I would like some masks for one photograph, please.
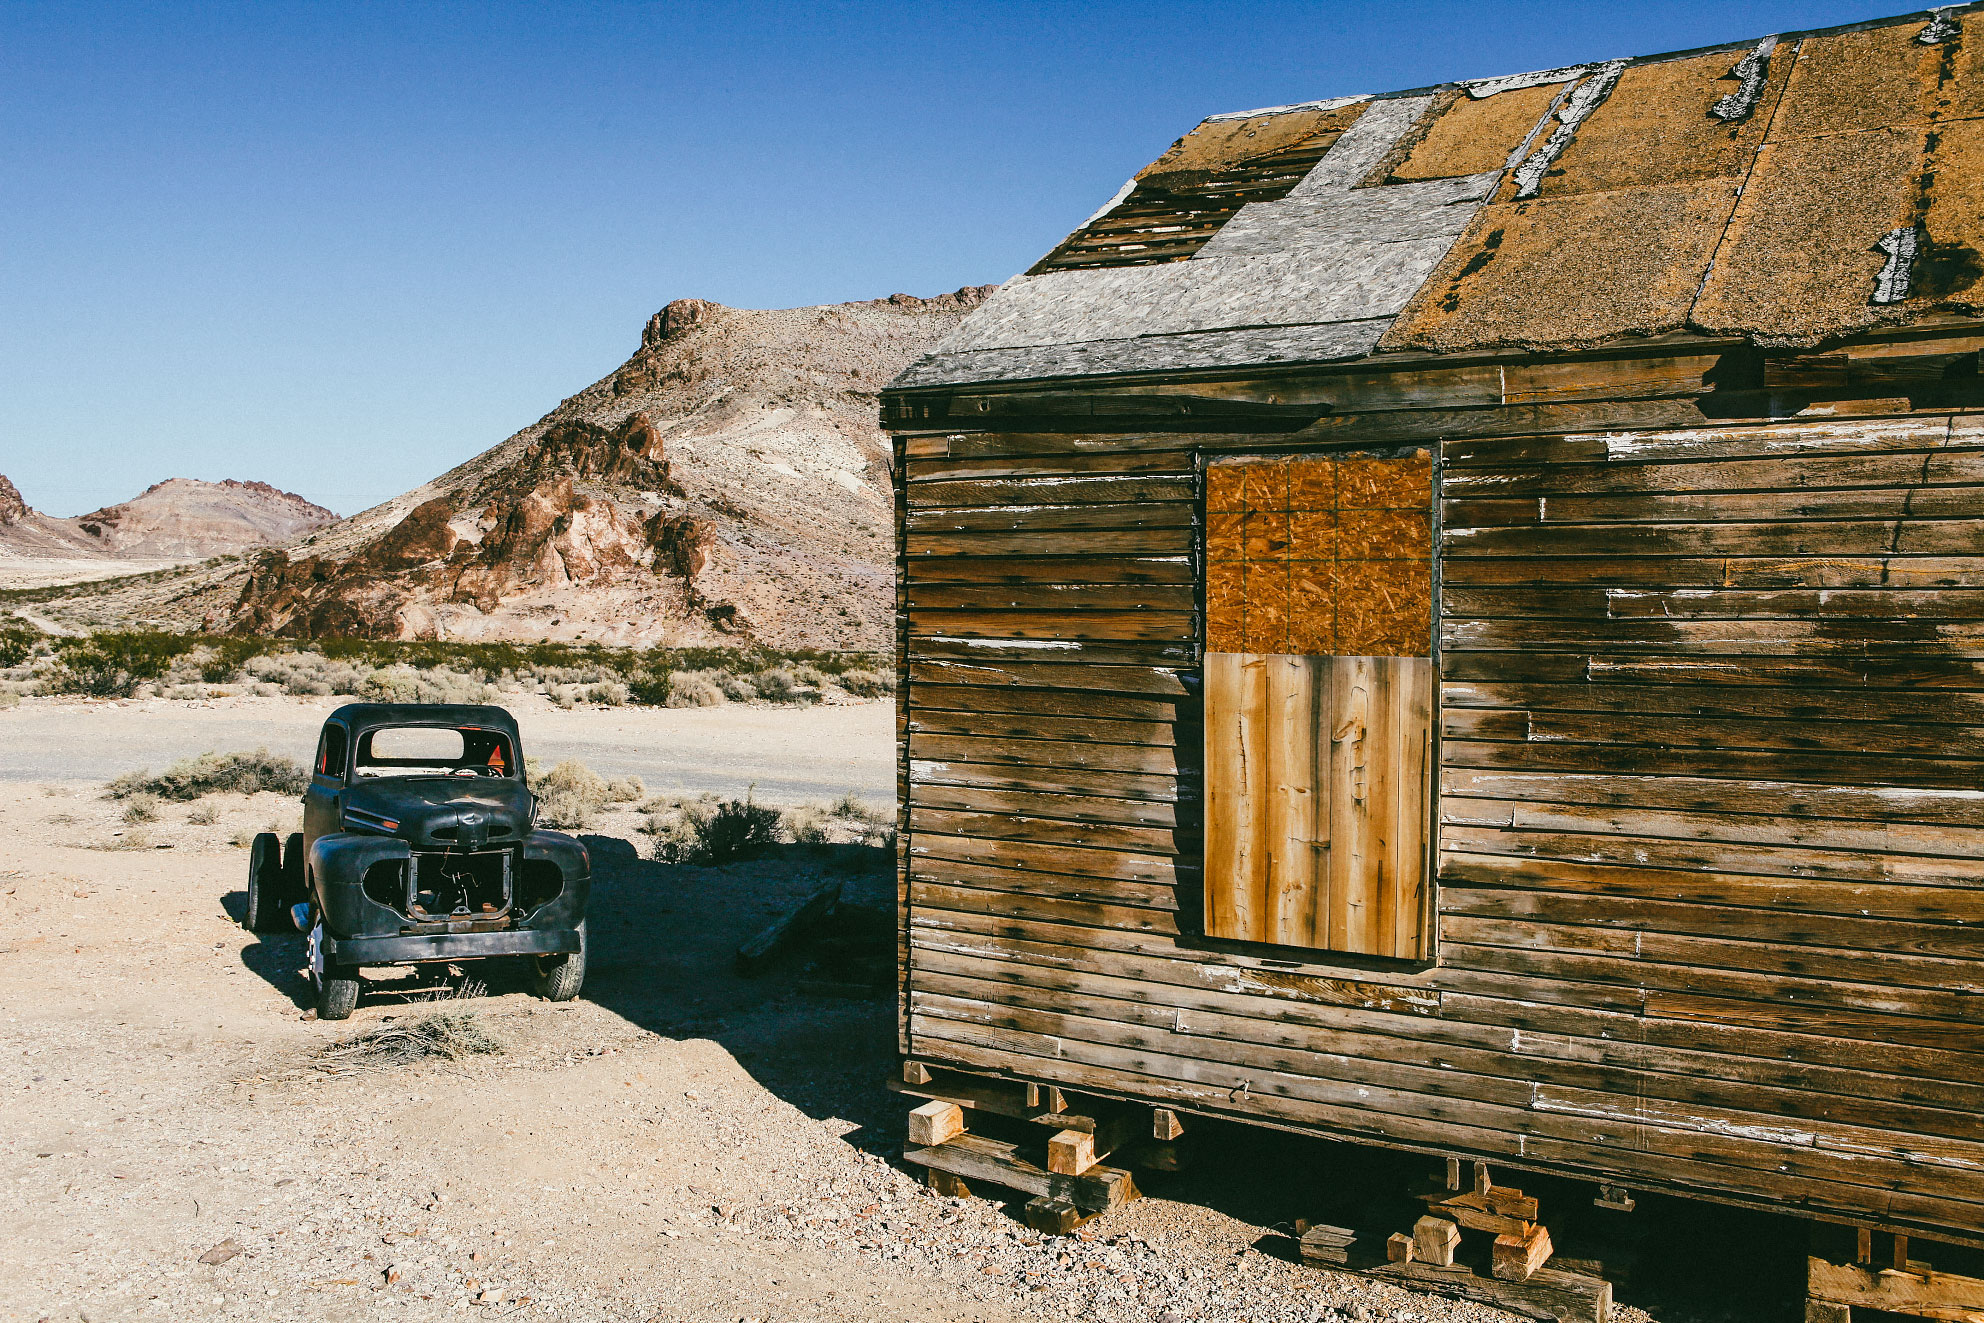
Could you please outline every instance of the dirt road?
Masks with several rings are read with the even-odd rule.
[[[755,786],[758,799],[779,804],[800,803],[851,792],[884,806],[894,799],[893,707],[886,702],[799,708],[735,705],[695,709],[638,707],[562,709],[539,695],[507,695],[498,700],[520,718],[526,752],[545,765],[577,757],[605,776],[640,776],[651,791],[706,791],[740,796]],[[101,781],[137,767],[161,768],[177,759],[208,751],[269,749],[308,764],[323,717],[347,698],[228,698],[198,702],[158,699],[118,702],[72,698],[32,698],[0,713],[0,782]]]

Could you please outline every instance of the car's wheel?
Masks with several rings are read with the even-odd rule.
[[[580,949],[576,952],[534,957],[535,986],[538,994],[548,1000],[556,1002],[568,1001],[577,997],[583,985],[586,970],[587,944],[586,928],[583,922],[579,926]]]
[[[264,832],[255,836],[250,851],[246,912],[243,923],[248,930],[259,932],[275,931],[289,922],[284,892],[284,882],[279,840],[275,834]]]
[[[358,967],[327,965],[318,977],[318,1019],[323,1020],[343,1020],[351,1015],[357,1003],[360,989],[360,972]]]
[[[285,840],[282,855],[282,875],[287,903],[292,904],[307,899],[304,852],[304,836],[300,833],[292,833]]]

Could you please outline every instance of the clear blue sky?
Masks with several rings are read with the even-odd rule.
[[[794,5],[618,4],[38,4],[0,0],[0,467],[38,509],[68,515],[126,498],[164,476],[262,478],[348,514],[427,479],[524,425],[625,358],[650,312],[681,295],[752,307],[792,306],[997,282],[1024,268],[1204,114],[1667,50],[1895,13],[1891,7],[1841,3],[1482,3]]]

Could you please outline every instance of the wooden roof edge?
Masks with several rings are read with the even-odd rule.
[[[1863,347],[1892,347],[1922,342],[1924,354],[1966,352],[1983,346],[1935,349],[1932,343],[1984,336],[1984,317],[1935,314],[1905,325],[1877,328],[1805,347],[1756,346],[1742,336],[1712,336],[1686,332],[1618,340],[1606,344],[1557,351],[1519,347],[1448,354],[1426,351],[1384,351],[1348,359],[1238,366],[1227,365],[1016,379],[1003,379],[883,388],[881,401],[922,401],[963,396],[1028,396],[1075,393],[1093,395],[1125,393],[1191,394],[1196,387],[1226,387],[1219,393],[1233,397],[1233,387],[1260,383],[1264,401],[1279,383],[1401,374],[1463,374],[1473,369],[1583,364],[1593,366],[1749,352],[1765,361],[1819,358]]]

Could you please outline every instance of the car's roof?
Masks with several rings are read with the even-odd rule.
[[[445,704],[395,704],[358,703],[341,706],[327,719],[338,721],[355,729],[393,724],[421,724],[467,726],[498,729],[513,733],[517,731],[517,721],[506,709],[491,705]]]

